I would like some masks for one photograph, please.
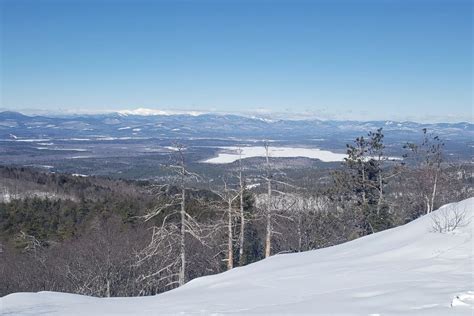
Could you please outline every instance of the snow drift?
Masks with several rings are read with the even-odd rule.
[[[336,246],[298,254],[278,255],[251,265],[217,275],[196,279],[178,289],[153,297],[125,298],[96,298],[70,294],[48,292],[11,294],[0,299],[0,310],[2,315],[194,315],[257,314],[364,315],[472,315],[474,302],[473,255],[473,215],[474,197],[460,202],[447,205],[432,213],[403,226],[375,234]],[[433,218],[439,221],[449,220],[442,232],[436,231]],[[462,221],[453,221],[461,215]]]

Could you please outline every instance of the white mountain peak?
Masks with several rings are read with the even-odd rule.
[[[138,109],[130,110],[122,110],[118,111],[119,114],[124,115],[129,115],[150,116],[157,116],[161,115],[166,116],[170,115],[185,114],[189,115],[196,116],[203,114],[203,112],[195,111],[184,111],[176,110],[178,111],[170,110],[161,110],[157,109],[141,108],[136,108]]]

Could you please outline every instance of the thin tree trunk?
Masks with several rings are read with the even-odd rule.
[[[383,179],[381,174],[379,174],[379,197],[377,205],[377,215],[380,215],[380,212],[383,200]]]
[[[271,182],[269,178],[268,183],[268,195],[266,221],[266,230],[265,251],[265,258],[269,257],[271,254],[271,240],[272,226],[271,219],[272,221],[271,214],[271,195],[272,193]]]
[[[365,178],[365,166],[363,162],[362,164],[362,196],[363,204],[366,205],[366,196],[365,187],[366,183]]]
[[[438,178],[439,169],[436,169],[434,182],[433,186],[432,197],[431,195],[430,211],[431,213],[434,209],[434,203],[436,194]]]
[[[240,187],[240,229],[239,250],[239,265],[242,266],[244,265],[244,260],[243,255],[244,251],[245,233],[245,218],[243,200],[243,194],[244,188],[243,186],[242,171],[240,166],[240,173],[239,177]],[[241,161],[240,164],[241,166]]]
[[[266,228],[265,251],[265,258],[269,257],[271,254],[271,245],[272,225],[271,208],[272,196],[272,192],[271,179],[269,159],[269,151],[268,144],[265,145],[266,153],[267,175],[267,187],[268,191],[267,193],[268,195],[266,215]]]
[[[426,214],[429,214],[430,212],[430,201],[428,197],[429,196],[423,196],[425,197],[426,209]]]
[[[239,186],[240,191],[239,195],[240,201],[240,227],[239,250],[239,265],[242,266],[245,264],[243,256],[244,251],[245,235],[245,218],[243,200],[244,189],[244,185],[242,171],[242,151],[239,147]]]
[[[185,223],[186,219],[185,202],[185,189],[183,185],[182,189],[181,204],[181,209],[180,213],[181,217],[181,221],[180,242],[180,250],[181,264],[179,274],[179,286],[181,286],[185,284],[185,272],[186,264],[185,241],[185,236],[186,230]]]
[[[232,200],[229,196],[228,205],[228,246],[227,265],[227,269],[229,270],[233,268],[233,244],[232,223]]]
[[[111,297],[110,281],[109,277],[108,279],[107,277],[106,284],[106,297]]]
[[[298,239],[298,252],[301,252],[302,250],[302,227],[301,229],[302,221],[302,216],[300,212],[298,215],[298,225],[297,229]]]

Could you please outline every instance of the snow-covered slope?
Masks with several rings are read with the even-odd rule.
[[[405,225],[337,246],[298,254],[278,255],[254,264],[217,275],[196,279],[178,289],[153,297],[100,299],[76,295],[49,292],[33,293],[18,293],[6,296],[0,300],[0,309],[3,315],[71,315],[217,315],[236,314],[249,315],[258,314],[357,315],[472,315],[474,300],[473,219],[474,198],[447,205],[433,213]],[[433,215],[442,218],[465,212],[465,218],[461,226],[450,232],[433,232]]]

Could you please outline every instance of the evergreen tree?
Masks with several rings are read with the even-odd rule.
[[[384,188],[389,177],[385,173],[384,168],[384,164],[387,159],[384,153],[383,134],[381,127],[374,132],[369,132],[367,139],[363,136],[355,138],[354,144],[347,144],[347,158],[345,158],[345,176],[348,181],[349,189],[353,193],[356,210],[359,214],[360,218],[360,227],[363,234],[373,233],[391,227],[391,220],[388,206],[384,197]]]

